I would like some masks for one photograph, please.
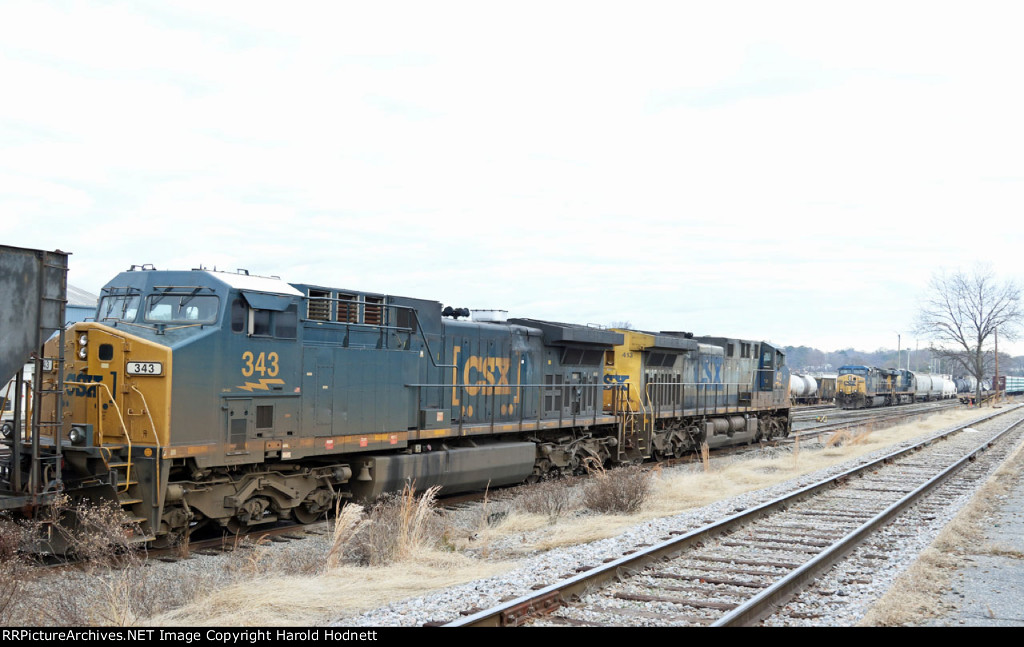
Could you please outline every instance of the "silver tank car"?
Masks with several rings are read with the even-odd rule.
[[[943,383],[942,376],[933,375],[924,373],[913,373],[915,382],[916,399],[919,401],[927,401],[942,399]]]
[[[796,402],[809,402],[817,399],[818,395],[818,384],[812,376],[790,374],[790,396]]]

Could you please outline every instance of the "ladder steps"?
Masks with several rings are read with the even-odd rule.
[[[155,534],[150,536],[137,536],[130,538],[129,543],[142,543],[152,541],[156,539]]]

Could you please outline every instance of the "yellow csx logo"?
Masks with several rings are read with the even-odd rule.
[[[467,396],[475,396],[481,393],[488,395],[512,395],[513,391],[509,381],[509,373],[511,365],[511,359],[507,357],[494,357],[471,355],[466,358],[461,370],[461,384],[465,385],[462,390]],[[458,364],[461,347],[456,346],[455,351],[455,363]],[[457,388],[453,394],[453,404],[459,404]],[[515,401],[518,401],[518,393],[516,393]]]

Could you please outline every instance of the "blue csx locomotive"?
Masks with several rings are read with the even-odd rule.
[[[674,333],[647,333],[524,319],[503,320],[498,311],[467,319],[468,311],[443,309],[439,302],[286,282],[278,279],[204,270],[158,271],[146,267],[121,273],[103,288],[95,321],[76,324],[65,334],[62,354],[57,338],[48,343],[43,379],[57,394],[43,397],[38,409],[63,439],[41,438],[41,453],[60,452],[62,489],[76,497],[117,500],[140,523],[145,541],[164,542],[202,524],[214,523],[234,531],[287,518],[307,523],[323,516],[341,499],[368,500],[413,481],[417,490],[440,484],[445,493],[481,489],[658,457],[680,456],[706,443],[712,447],[786,435],[790,431],[789,378],[782,351],[766,343]],[[42,483],[55,475],[44,465]]]

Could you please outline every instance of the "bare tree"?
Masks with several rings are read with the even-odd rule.
[[[941,272],[933,276],[915,321],[915,332],[932,341],[931,351],[941,358],[953,360],[953,364],[977,380],[976,397],[980,398],[982,379],[991,373],[994,355],[992,345],[997,335],[1008,341],[1015,341],[1024,315],[1020,303],[1022,292],[1021,286],[1012,280],[998,281],[989,265],[978,265],[969,273],[958,271],[951,273]]]

